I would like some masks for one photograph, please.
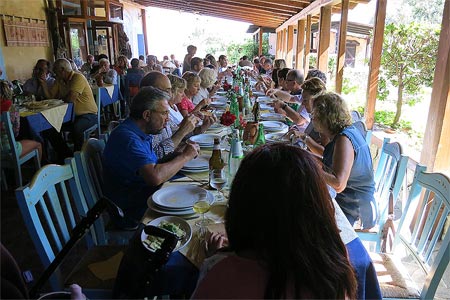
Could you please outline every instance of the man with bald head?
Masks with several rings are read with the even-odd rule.
[[[97,123],[97,106],[92,91],[86,78],[81,73],[73,72],[70,62],[66,59],[62,58],[55,61],[53,68],[56,78],[55,84],[49,89],[45,80],[40,79],[40,84],[48,99],[61,99],[65,102],[73,103],[75,115],[75,119],[69,131],[71,131],[74,143],[74,151],[79,151],[83,145],[84,139],[84,131]],[[64,158],[73,155],[73,153],[62,138],[61,134],[54,129],[49,131],[47,136],[58,154],[58,162],[63,162]]]

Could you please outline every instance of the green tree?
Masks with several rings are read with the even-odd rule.
[[[402,107],[404,100],[404,95],[412,97],[417,95],[423,86],[431,86],[433,80],[435,63],[437,53],[439,37],[439,30],[433,27],[415,23],[405,24],[391,24],[386,25],[383,46],[383,51],[381,59],[381,81],[387,84],[380,84],[378,95],[380,99],[385,98],[389,94],[388,83],[397,89],[396,113],[391,126],[396,127],[400,119]],[[413,101],[409,103],[419,102],[419,98]]]
[[[238,62],[241,57],[245,55],[249,57],[249,60],[253,59],[253,57],[258,56],[258,51],[259,45],[251,39],[248,39],[242,43],[234,43],[230,44],[227,48],[227,57],[229,62],[232,63]],[[262,51],[263,55],[267,55],[269,47],[268,34],[263,34],[263,40]]]

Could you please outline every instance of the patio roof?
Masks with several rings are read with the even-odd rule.
[[[322,0],[219,0],[158,0],[134,0],[135,3],[148,7],[156,7],[193,13],[244,22],[268,28],[277,28],[292,17],[299,13],[313,2],[325,2]],[[359,3],[367,3],[371,0],[351,0],[349,4],[350,9],[354,7]],[[340,1],[334,1],[335,5],[332,12],[340,12]],[[319,18],[317,15],[316,22]]]

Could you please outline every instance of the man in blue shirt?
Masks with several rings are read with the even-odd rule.
[[[198,155],[199,147],[195,144],[187,144],[181,153],[168,162],[158,163],[157,158],[151,147],[152,135],[159,134],[165,127],[168,121],[169,109],[168,99],[170,95],[153,87],[143,87],[135,97],[130,108],[130,117],[117,127],[111,134],[106,145],[103,155],[104,187],[105,196],[109,198],[123,210],[125,215],[124,219],[112,219],[119,228],[132,228],[138,225],[147,208],[147,200],[162,184],[173,176],[182,168],[185,163]]]

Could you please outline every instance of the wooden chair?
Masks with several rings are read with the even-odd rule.
[[[371,142],[372,131],[371,130],[367,130],[365,123],[363,121],[359,120],[360,121],[355,121],[353,124],[361,133],[365,139],[367,144],[370,146]]]
[[[361,115],[358,111],[354,110],[350,112],[352,113],[351,114],[353,122],[361,121],[362,119]]]
[[[89,128],[84,131],[84,141],[87,141],[94,133],[98,138],[101,134],[101,126],[100,122],[101,118],[101,101],[102,93],[105,93],[104,89],[99,88],[97,94],[95,95],[95,99],[97,106],[97,123],[93,125]]]
[[[445,175],[438,173],[425,173],[426,167],[418,165],[416,169],[409,196],[404,209],[395,238],[393,255],[372,253],[371,256],[374,262],[383,296],[383,298],[408,298],[433,299],[442,276],[449,264],[450,256],[450,236],[449,231],[439,240],[443,232],[444,225],[450,214],[450,179]],[[426,275],[421,281],[422,289],[418,289],[415,283],[403,271],[406,263],[411,267],[411,261],[415,262]],[[414,274],[417,276],[417,269]]]
[[[91,208],[103,197],[103,177],[102,156],[105,145],[105,141],[92,138],[85,142],[81,151],[74,153],[74,160],[69,160],[65,163],[75,163],[78,173],[81,185],[81,188],[86,199],[88,207]],[[106,227],[107,220],[103,218],[99,218],[94,225],[99,244],[117,244],[122,245],[127,244],[133,232],[129,231],[111,230],[107,230]]]
[[[14,135],[9,112],[3,112],[1,116],[1,121],[4,130],[7,137],[7,145],[1,144],[1,148],[2,158],[1,162],[2,176],[2,181],[5,180],[4,184],[6,185],[6,178],[3,178],[4,173],[3,170],[5,168],[10,168],[14,169],[15,177],[17,186],[23,186],[22,172],[21,168],[23,164],[32,159],[33,159],[36,172],[40,167],[40,163],[39,154],[37,149],[32,150],[31,152],[22,154],[18,152],[16,145],[16,141]]]
[[[364,241],[376,242],[376,252],[380,252],[381,248],[381,240],[385,224],[390,217],[389,214],[389,209],[390,205],[393,207],[398,197],[405,178],[408,159],[407,156],[402,155],[401,145],[397,142],[389,143],[390,139],[385,137],[380,153],[380,156],[374,178],[376,191],[375,196],[378,208],[378,221],[376,226],[372,229],[368,231],[361,231],[357,230],[358,236]],[[390,203],[390,196],[394,200]]]
[[[83,195],[76,168],[72,168],[75,164],[71,163],[70,165],[48,165],[39,170],[35,175],[30,185],[16,189],[16,195],[17,201],[28,231],[40,258],[45,268],[52,268],[55,261],[60,261],[62,252],[64,256],[71,250],[66,248],[85,234],[85,230],[80,231],[77,224],[81,218],[90,215],[89,206]],[[95,230],[91,229],[87,239],[89,249],[69,276],[63,276],[59,266],[52,274],[50,281],[53,290],[62,290],[65,281],[69,284],[76,282],[83,287],[83,292],[90,298],[97,297],[110,298],[114,278],[102,280],[97,277],[89,267],[92,263],[101,261],[119,255],[124,247],[100,246],[92,247],[98,244],[98,239]],[[116,265],[110,266],[117,271],[119,259]]]

